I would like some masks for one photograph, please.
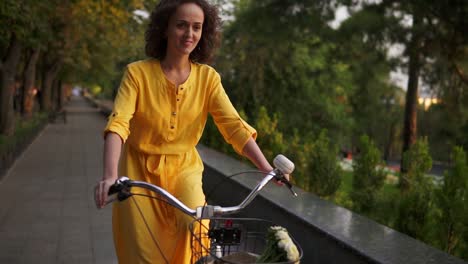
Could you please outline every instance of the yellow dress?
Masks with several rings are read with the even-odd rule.
[[[104,132],[116,132],[125,143],[119,166],[119,176],[127,176],[131,179],[145,181],[161,186],[191,208],[204,204],[205,200],[202,188],[203,163],[195,148],[202,134],[209,112],[226,141],[240,154],[250,137],[256,138],[256,131],[241,119],[222,87],[219,74],[208,65],[191,63],[191,71],[187,80],[177,87],[166,79],[158,60],[150,59],[128,64],[114,103],[114,108]],[[190,233],[187,228],[191,218],[166,204],[146,197],[134,196],[125,201],[113,204],[113,222],[114,242],[119,263],[125,264],[146,263],[166,263],[183,264],[191,262]],[[131,191],[149,195],[149,192],[135,188]]]

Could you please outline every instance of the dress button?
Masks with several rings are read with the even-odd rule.
[[[175,116],[176,114],[176,112],[172,112],[172,115]]]
[[[174,129],[174,126],[169,127],[172,129]]]

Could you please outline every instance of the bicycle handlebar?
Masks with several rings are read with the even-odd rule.
[[[294,169],[294,164],[282,155],[278,155],[273,162],[276,168],[267,174],[262,180],[239,205],[230,207],[225,207],[209,205],[197,207],[195,210],[190,208],[164,189],[158,186],[141,181],[137,181],[131,180],[127,177],[120,177],[109,190],[108,195],[110,196],[116,194],[119,201],[123,201],[132,195],[130,192],[130,187],[141,187],[152,191],[160,195],[166,199],[168,203],[188,215],[198,218],[209,218],[211,217],[236,213],[242,210],[252,201],[268,182],[274,178],[278,181],[284,183],[290,190],[294,196],[298,196],[293,190],[291,184],[284,175],[292,173]],[[115,200],[115,198],[108,201],[109,203]]]

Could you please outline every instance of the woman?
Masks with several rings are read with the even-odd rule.
[[[256,131],[240,118],[222,87],[219,74],[212,68],[202,63],[209,61],[218,42],[220,22],[216,8],[203,0],[162,0],[153,11],[150,24],[146,34],[146,53],[151,59],[136,62],[128,65],[121,83],[108,124],[105,129],[104,162],[104,174],[102,180],[97,184],[95,194],[96,204],[100,209],[105,205],[108,189],[115,181],[119,175],[126,175],[132,179],[146,181],[157,185],[167,190],[187,205],[193,208],[204,204],[205,199],[202,189],[202,178],[203,164],[195,148],[200,138],[208,116],[210,113],[226,141],[231,144],[236,151],[250,159],[261,171],[269,171],[273,169],[255,142]],[[191,254],[190,237],[187,226],[190,219],[169,206],[147,198],[132,198],[113,206],[113,223],[114,241],[119,263],[189,263]],[[156,237],[156,244],[147,227],[148,225]],[[118,165],[122,146],[124,146],[119,168]],[[140,211],[146,216],[143,223]]]

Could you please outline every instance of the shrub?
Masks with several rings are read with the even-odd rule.
[[[31,118],[27,119],[23,119],[19,120],[16,124],[15,132],[12,136],[8,136],[0,135],[0,177],[3,172],[12,164],[14,160],[23,150],[38,134],[42,129],[47,122],[47,113],[35,113]]]
[[[432,160],[429,154],[428,144],[426,139],[416,141],[416,143],[403,155],[403,163],[406,168],[407,172],[404,177],[400,178],[406,183],[401,184],[402,196],[399,206],[397,220],[395,226],[398,230],[411,236],[421,240],[426,241],[429,233],[429,216],[433,207],[433,192],[434,188],[432,179],[425,176],[432,165]]]
[[[411,188],[413,184],[422,181],[422,178],[424,178],[426,173],[431,169],[432,165],[432,159],[429,153],[429,150],[427,138],[423,138],[422,140],[418,140],[408,151],[403,154],[403,165],[402,172],[400,175],[400,179],[399,184],[400,188],[403,192],[407,191]]]
[[[313,144],[308,167],[306,172],[309,173],[309,189],[316,194],[322,197],[333,196],[340,186],[343,172],[337,161],[338,147],[330,143],[326,130],[322,130],[322,131],[317,139]]]
[[[353,175],[352,190],[350,194],[355,209],[359,212],[368,211],[374,206],[376,193],[380,190],[383,185],[385,178],[385,172],[377,166],[381,164],[381,154],[373,142],[369,138],[369,137],[365,135],[360,138],[359,148],[360,152],[355,158],[353,162]]]
[[[436,217],[437,236],[441,246],[447,253],[452,254],[456,251],[461,251],[463,246],[467,246],[465,241],[465,245],[463,245],[463,234],[468,235],[468,205],[467,207],[468,199],[468,167],[466,154],[461,147],[454,147],[452,154],[452,159],[453,165],[450,170],[445,172],[444,176],[444,180],[441,187],[436,193],[436,202],[440,212]]]

